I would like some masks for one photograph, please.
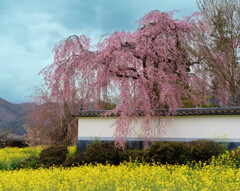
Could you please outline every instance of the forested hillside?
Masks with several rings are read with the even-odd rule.
[[[21,135],[25,133],[25,129],[24,127],[25,121],[25,117],[29,111],[30,112],[33,108],[33,104],[29,103],[15,104],[9,102],[1,98],[0,99],[0,128],[3,129],[1,130],[8,129],[13,133],[19,135]]]

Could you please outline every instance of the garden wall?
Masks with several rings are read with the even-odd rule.
[[[219,142],[227,142],[229,148],[237,148],[240,144],[240,115],[199,115],[195,116],[175,116],[168,118],[161,116],[153,117],[151,122],[154,129],[151,134],[152,140],[155,141],[190,141],[200,139],[210,139],[215,140]],[[79,152],[85,149],[87,145],[91,144],[98,139],[101,142],[110,141],[114,140],[115,124],[117,117],[79,117],[78,130],[78,152]],[[138,117],[131,125],[132,133],[127,136],[126,140],[129,144],[131,148],[141,148],[143,141],[141,138],[141,123],[143,119],[142,117]]]

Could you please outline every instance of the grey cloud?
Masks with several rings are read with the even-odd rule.
[[[111,33],[117,30],[133,31],[137,26],[136,21],[145,15],[149,11],[157,9],[165,12],[178,9],[183,10],[183,14],[189,14],[198,8],[194,0],[184,0],[180,1],[176,0],[114,0],[40,0],[36,1],[30,0],[0,0],[0,93],[0,97],[12,102],[19,102],[28,101],[28,96],[31,95],[33,87],[44,82],[42,77],[36,75],[40,70],[46,66],[51,64],[53,60],[52,50],[55,44],[61,40],[73,34],[78,35],[84,34],[88,37],[92,39],[94,45],[101,35],[107,33]]]

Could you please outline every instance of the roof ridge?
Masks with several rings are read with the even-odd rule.
[[[174,110],[170,111],[169,115],[178,116],[188,116],[207,115],[240,115],[240,107],[227,107],[223,108],[178,108]],[[108,112],[112,110],[79,110],[79,112],[77,115],[73,115],[73,116],[78,117],[101,117]],[[155,110],[155,116],[164,116],[168,114],[169,109],[165,108],[167,109],[159,109]],[[137,115],[142,116],[144,115],[144,110],[137,110],[135,111]],[[110,116],[119,116],[121,112],[121,110],[119,110],[117,114],[113,114]]]

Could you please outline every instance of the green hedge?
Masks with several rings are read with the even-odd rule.
[[[46,168],[55,165],[62,165],[66,167],[76,166],[84,164],[93,164],[97,163],[106,164],[117,165],[122,162],[127,161],[134,161],[151,163],[153,162],[165,164],[165,163],[172,164],[188,164],[194,161],[203,161],[201,162],[207,161],[213,157],[213,156],[217,157],[224,152],[224,146],[219,143],[213,141],[207,140],[196,140],[198,141],[186,142],[156,142],[150,146],[148,150],[144,151],[139,149],[131,150],[116,148],[114,142],[96,143],[88,146],[86,150],[76,155],[68,155],[69,152],[67,146],[52,146],[42,150],[38,157],[31,157],[21,162],[16,168],[34,168],[42,166]],[[240,152],[236,152],[235,157],[239,160]]]
[[[216,157],[223,153],[225,147],[218,143],[213,141],[207,140],[196,140],[198,141],[186,142],[166,142],[162,141],[160,142],[156,142],[150,146],[148,150],[145,151],[136,149],[137,150],[123,150],[115,147],[114,142],[97,143],[87,147],[86,150],[75,156],[75,158],[69,157],[65,163],[65,166],[73,166],[85,163],[89,163],[93,164],[98,163],[105,164],[107,163],[117,165],[121,162],[127,161],[131,161],[146,162],[150,163],[154,162],[173,164],[187,164],[192,161],[200,161],[204,162],[210,159],[214,156]]]

